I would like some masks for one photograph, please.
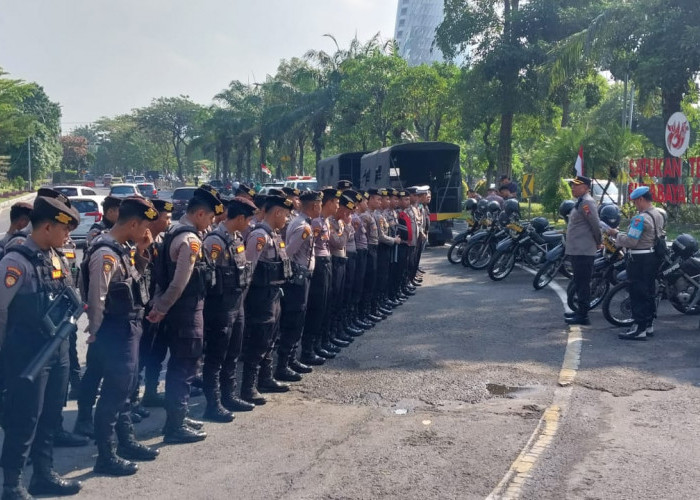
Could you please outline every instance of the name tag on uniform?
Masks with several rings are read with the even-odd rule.
[[[629,231],[628,232],[628,237],[636,240],[640,239],[643,232],[644,226],[644,217],[641,215],[637,215],[632,219]]]

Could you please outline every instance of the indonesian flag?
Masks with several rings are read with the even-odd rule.
[[[580,147],[577,159],[575,165],[575,174],[578,176],[583,176],[584,174],[583,148],[583,146],[580,146]]]
[[[269,176],[273,175],[272,174],[271,170],[264,164],[261,164],[261,168],[262,172],[266,173]]]

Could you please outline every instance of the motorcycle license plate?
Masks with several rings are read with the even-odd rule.
[[[519,233],[523,231],[523,227],[522,227],[519,225],[512,223],[507,225],[507,228]]]

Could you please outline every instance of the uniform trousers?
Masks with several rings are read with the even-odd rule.
[[[42,369],[33,383],[20,380],[19,376],[47,341],[34,331],[14,331],[8,332],[2,351],[6,389],[6,410],[3,416],[4,441],[0,462],[4,470],[5,486],[17,486],[21,471],[31,453],[35,472],[39,470],[47,471],[53,468],[53,443],[54,433],[60,422],[61,414],[67,391],[69,370],[69,341],[65,340]]]
[[[364,287],[361,307],[364,311],[371,307],[377,279],[378,245],[369,244],[368,247],[368,251],[365,270],[364,283]]]
[[[205,301],[203,313],[204,321],[204,351],[202,377],[205,390],[223,390],[232,391],[235,385],[237,363],[241,354],[245,322],[244,303],[244,294],[240,291],[221,295],[209,295]]]
[[[374,293],[374,301],[384,300],[383,299],[388,289],[389,271],[392,246],[384,244],[378,244],[377,254],[376,283]]]
[[[627,265],[628,289],[631,305],[631,312],[635,323],[641,328],[646,328],[650,326],[656,314],[655,285],[655,279],[659,264],[659,258],[653,253],[646,254],[630,254]]]
[[[332,266],[330,257],[317,257],[315,259],[315,268],[311,279],[305,324],[302,339],[302,345],[305,350],[312,350],[316,342],[320,341],[323,331],[323,326],[325,323],[325,318],[328,312],[329,298],[332,281]]]
[[[355,305],[360,302],[364,290],[368,250],[359,248],[357,250],[355,266],[355,274],[353,282],[353,286],[351,299],[351,303]]]
[[[576,289],[577,297],[577,311],[579,315],[583,317],[587,316],[590,306],[591,290],[590,286],[592,273],[593,272],[594,256],[580,255],[569,255],[572,266],[573,274],[573,282]]]
[[[279,325],[281,313],[281,301],[282,289],[278,286],[260,286],[252,285],[249,290],[245,302],[245,315],[247,319],[244,332],[243,360],[246,366],[262,367],[269,369],[272,365],[272,350],[279,334]]]
[[[163,363],[167,355],[168,347],[164,329],[164,322],[156,324],[144,320],[143,325],[143,331],[139,348],[139,374],[144,371],[144,380],[146,391],[156,392]],[[137,386],[134,390],[139,390]]]
[[[346,257],[332,256],[331,260],[332,264],[332,276],[331,295],[329,305],[328,323],[324,325],[324,335],[327,335],[331,328],[336,327],[342,313],[344,304],[343,300],[347,258]]]
[[[344,306],[350,305],[353,294],[357,264],[358,255],[356,251],[354,252],[347,252],[347,258],[345,268],[345,280],[342,301]]]
[[[311,280],[308,276],[302,284],[286,283],[283,288],[284,293],[281,300],[280,336],[279,343],[279,353],[289,354],[296,349],[304,331]]]
[[[107,442],[112,440],[114,429],[119,413],[126,413],[129,408],[129,397],[136,380],[138,363],[138,351],[142,328],[142,316],[131,320],[126,316],[105,316],[94,343],[101,354],[103,380],[99,399],[96,406],[94,424],[96,442]]]

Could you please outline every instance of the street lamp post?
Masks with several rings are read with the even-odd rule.
[[[31,158],[31,138],[28,138],[28,183],[29,191],[32,191],[32,179]]]

